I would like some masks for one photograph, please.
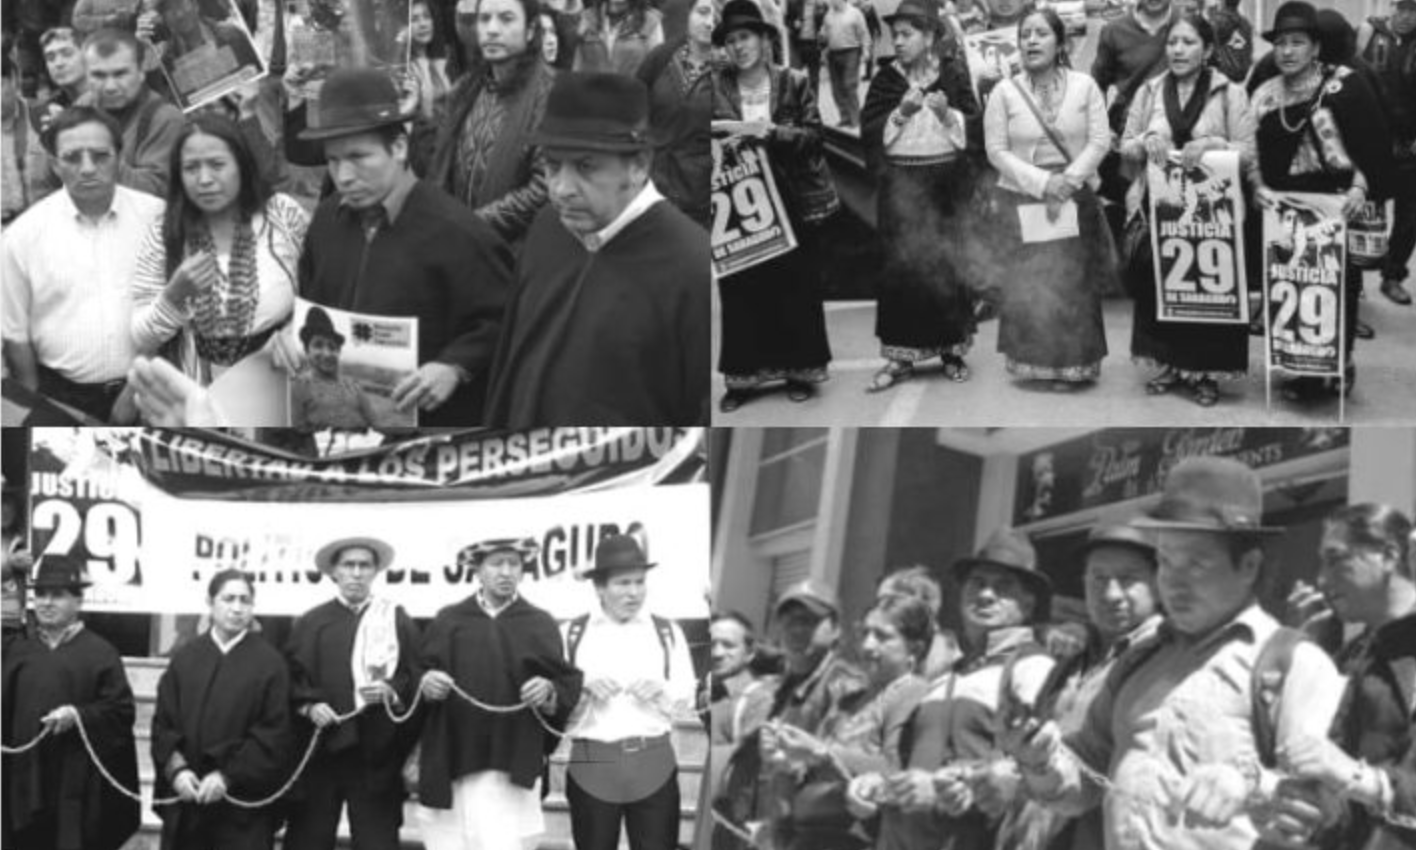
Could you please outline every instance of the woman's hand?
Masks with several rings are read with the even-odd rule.
[[[1158,167],[1165,167],[1170,150],[1169,143],[1159,135],[1152,133],[1145,136],[1143,143],[1146,155],[1150,162]]]
[[[923,91],[917,88],[911,88],[901,101],[898,109],[900,113],[906,117],[911,117],[922,109],[925,104],[925,97]]]
[[[1209,151],[1222,147],[1221,143],[1209,138],[1201,138],[1193,140],[1186,144],[1181,153],[1181,165],[1188,170],[1197,167],[1202,156]]]
[[[182,310],[189,300],[215,285],[217,274],[217,266],[211,254],[201,251],[186,258],[174,273],[164,290],[163,297],[175,308]]]
[[[1345,193],[1342,212],[1344,218],[1351,219],[1357,216],[1362,210],[1367,201],[1367,193],[1363,187],[1354,185]]]
[[[846,791],[846,803],[848,811],[856,820],[864,820],[875,815],[879,807],[878,796],[884,784],[884,777],[878,773],[868,773],[851,778]]]
[[[1272,190],[1265,186],[1259,186],[1254,191],[1254,198],[1257,206],[1261,209],[1267,209],[1275,207],[1278,202],[1277,194]]]
[[[924,105],[931,109],[941,124],[947,125],[950,123],[949,102],[948,98],[943,92],[932,92],[924,98]]]

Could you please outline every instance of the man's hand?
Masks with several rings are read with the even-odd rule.
[[[999,759],[989,763],[973,774],[971,787],[974,797],[974,805],[991,818],[1000,817],[1017,798],[1021,777],[1016,763],[1009,759]]]
[[[71,705],[63,705],[53,710],[41,718],[41,723],[50,730],[51,734],[62,734],[75,726],[79,712]]]
[[[1314,833],[1335,819],[1340,811],[1340,805],[1334,796],[1323,793],[1319,784],[1313,781],[1284,778],[1278,784],[1269,817],[1259,824],[1260,836],[1264,841],[1295,848],[1307,848]]]
[[[226,780],[219,771],[213,771],[202,779],[196,795],[196,802],[203,805],[218,802],[226,797],[227,789]]]
[[[427,699],[434,701],[444,701],[451,692],[453,684],[453,678],[443,671],[431,670],[424,674],[421,680],[420,686],[423,696]]]
[[[542,708],[551,703],[555,697],[555,689],[551,682],[543,677],[537,676],[525,681],[520,690],[520,699],[536,708]]]
[[[447,400],[460,383],[460,375],[458,369],[451,365],[434,361],[424,364],[411,375],[404,379],[394,388],[392,398],[399,411],[406,411],[416,407],[429,411],[435,410]]]
[[[396,706],[399,702],[397,694],[391,685],[385,681],[376,681],[358,689],[358,696],[367,704],[381,705],[386,703]]]
[[[947,767],[934,773],[932,779],[935,798],[941,811],[949,817],[959,817],[966,813],[974,804],[974,794],[966,771],[957,767]]]
[[[623,691],[618,683],[608,679],[597,678],[584,682],[584,690],[588,692],[595,701],[606,702]]]
[[[1328,739],[1311,736],[1302,736],[1283,747],[1282,756],[1288,772],[1295,778],[1313,780],[1334,791],[1339,791],[1345,787],[1357,771],[1358,763]]]
[[[121,390],[112,407],[108,419],[109,423],[115,425],[134,425],[138,423],[140,412],[136,403],[136,389],[129,383]]]
[[[182,802],[197,802],[200,785],[198,778],[192,770],[183,768],[173,780],[173,788]]]
[[[927,771],[918,769],[908,769],[887,777],[884,784],[884,795],[899,808],[906,811],[923,811],[932,809],[936,802],[934,777]]]
[[[650,705],[655,705],[663,698],[665,691],[663,683],[658,681],[645,679],[637,681],[629,686],[628,691],[635,699]]]
[[[846,791],[847,809],[854,818],[862,820],[872,817],[877,813],[879,806],[879,797],[884,787],[884,777],[878,773],[868,773],[853,777],[848,784]]]
[[[1187,827],[1218,828],[1226,825],[1242,812],[1251,789],[1249,783],[1239,769],[1231,764],[1212,763],[1198,766],[1183,782],[1180,793]]]
[[[154,11],[144,11],[136,17],[135,36],[139,39],[150,42],[153,38],[160,19],[159,13]]]
[[[1039,724],[1036,719],[1020,718],[1019,722],[1007,724],[1000,734],[999,744],[1004,753],[1011,756],[1023,770],[1041,771],[1050,766],[1062,746],[1062,734],[1055,721],[1047,721]]]
[[[307,710],[306,715],[317,727],[322,729],[335,724],[339,722],[337,714],[331,706],[324,702],[312,704]]]

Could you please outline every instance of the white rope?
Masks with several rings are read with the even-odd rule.
[[[546,732],[557,738],[566,738],[567,734],[552,727],[545,719],[540,710],[526,700],[512,705],[497,705],[483,702],[465,691],[454,682],[450,682],[451,691],[467,703],[480,710],[495,714],[512,714],[527,708]],[[396,724],[405,723],[415,714],[423,699],[423,689],[419,687],[409,708],[401,715],[396,713],[391,701],[386,694],[383,702],[385,710],[390,720]]]
[[[723,828],[732,834],[745,842],[750,846],[754,843],[754,838],[752,834],[742,827],[734,823],[716,810],[711,810],[711,816],[715,824]]]
[[[0,745],[0,755],[16,755],[25,753],[33,749],[50,734],[52,727],[46,725],[36,737],[26,744],[15,747],[11,747]]]

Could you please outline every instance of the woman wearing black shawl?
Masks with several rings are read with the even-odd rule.
[[[1206,151],[1237,151],[1243,172],[1252,175],[1255,168],[1254,130],[1243,88],[1212,68],[1215,39],[1213,27],[1201,16],[1184,16],[1172,24],[1167,42],[1168,71],[1141,86],[1132,104],[1120,148],[1121,157],[1136,163],[1152,162],[1167,169],[1171,152],[1179,153],[1184,167],[1192,167]],[[1131,348],[1133,358],[1159,370],[1145,386],[1147,394],[1164,394],[1183,384],[1193,389],[1195,403],[1208,408],[1219,401],[1219,380],[1242,378],[1248,367],[1248,328],[1243,325],[1205,324],[1157,320],[1155,271],[1149,238],[1144,240],[1125,272],[1133,278],[1130,288],[1134,296],[1133,325]],[[1127,196],[1128,213],[1133,216],[1146,207],[1144,168]]]
[[[915,364],[939,356],[946,376],[961,383],[970,376],[962,356],[969,349],[975,328],[973,300],[957,260],[965,253],[956,204],[966,196],[966,150],[979,110],[966,67],[945,30],[936,0],[905,0],[885,22],[892,29],[897,58],[872,80],[862,116],[862,135],[873,172],[878,176],[878,229],[885,246],[886,268],[878,299],[876,331],[886,363],[875,375],[868,391],[881,391],[913,375]]]
[[[1280,75],[1263,83],[1254,93],[1252,107],[1256,128],[1260,184],[1255,193],[1260,205],[1272,205],[1275,191],[1342,195],[1344,216],[1351,218],[1370,198],[1380,200],[1394,178],[1389,134],[1379,99],[1362,77],[1347,67],[1330,65],[1319,60],[1321,36],[1316,9],[1304,0],[1290,0],[1278,8],[1273,29],[1263,35],[1272,44]],[[1362,273],[1347,257],[1343,303],[1346,356],[1346,386],[1349,392],[1356,378],[1352,357]],[[1284,384],[1283,395],[1289,401],[1313,401],[1336,395],[1339,385],[1335,380],[1300,376]]]

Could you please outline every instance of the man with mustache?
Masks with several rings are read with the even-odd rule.
[[[1136,525],[1157,531],[1157,588],[1168,618],[1152,638],[1133,646],[1091,703],[1081,729],[1064,739],[1056,722],[1015,724],[1004,736],[1003,748],[1014,756],[1033,797],[1063,811],[1080,814],[1103,800],[1106,850],[1250,850],[1257,845],[1265,811],[1278,785],[1274,757],[1308,737],[1324,737],[1336,709],[1342,680],[1332,662],[1317,646],[1304,642],[1291,646],[1291,661],[1263,708],[1272,724],[1263,727],[1256,719],[1254,669],[1264,667],[1265,649],[1280,625],[1257,604],[1257,588],[1266,568],[1263,540],[1283,530],[1262,525],[1263,492],[1259,476],[1237,459],[1195,456],[1178,462],[1169,473],[1159,505]],[[1107,777],[1116,790],[1108,793],[1084,776],[1083,767]],[[1258,741],[1263,728],[1275,733],[1271,747]]]
[[[559,742],[546,728],[563,729],[581,694],[582,675],[564,659],[562,637],[553,616],[520,596],[518,588],[525,571],[537,558],[539,547],[531,538],[499,538],[464,547],[456,556],[459,570],[475,572],[479,587],[473,595],[440,611],[425,634],[420,658],[427,671],[420,686],[425,703],[418,774],[418,820],[423,839],[428,850],[518,850],[534,846],[544,830],[540,786],[547,758]],[[526,705],[525,710],[495,714],[474,706],[453,691],[454,686],[482,703],[497,706]]]
[[[608,73],[570,73],[559,75],[549,95],[544,119],[530,141],[540,146],[546,163],[550,205],[536,216],[519,259],[516,290],[506,314],[493,369],[487,409],[488,425],[516,428],[565,423],[609,425],[654,422],[671,426],[708,422],[709,240],[704,230],[662,197],[649,178],[651,151],[648,89],[639,80]]]

